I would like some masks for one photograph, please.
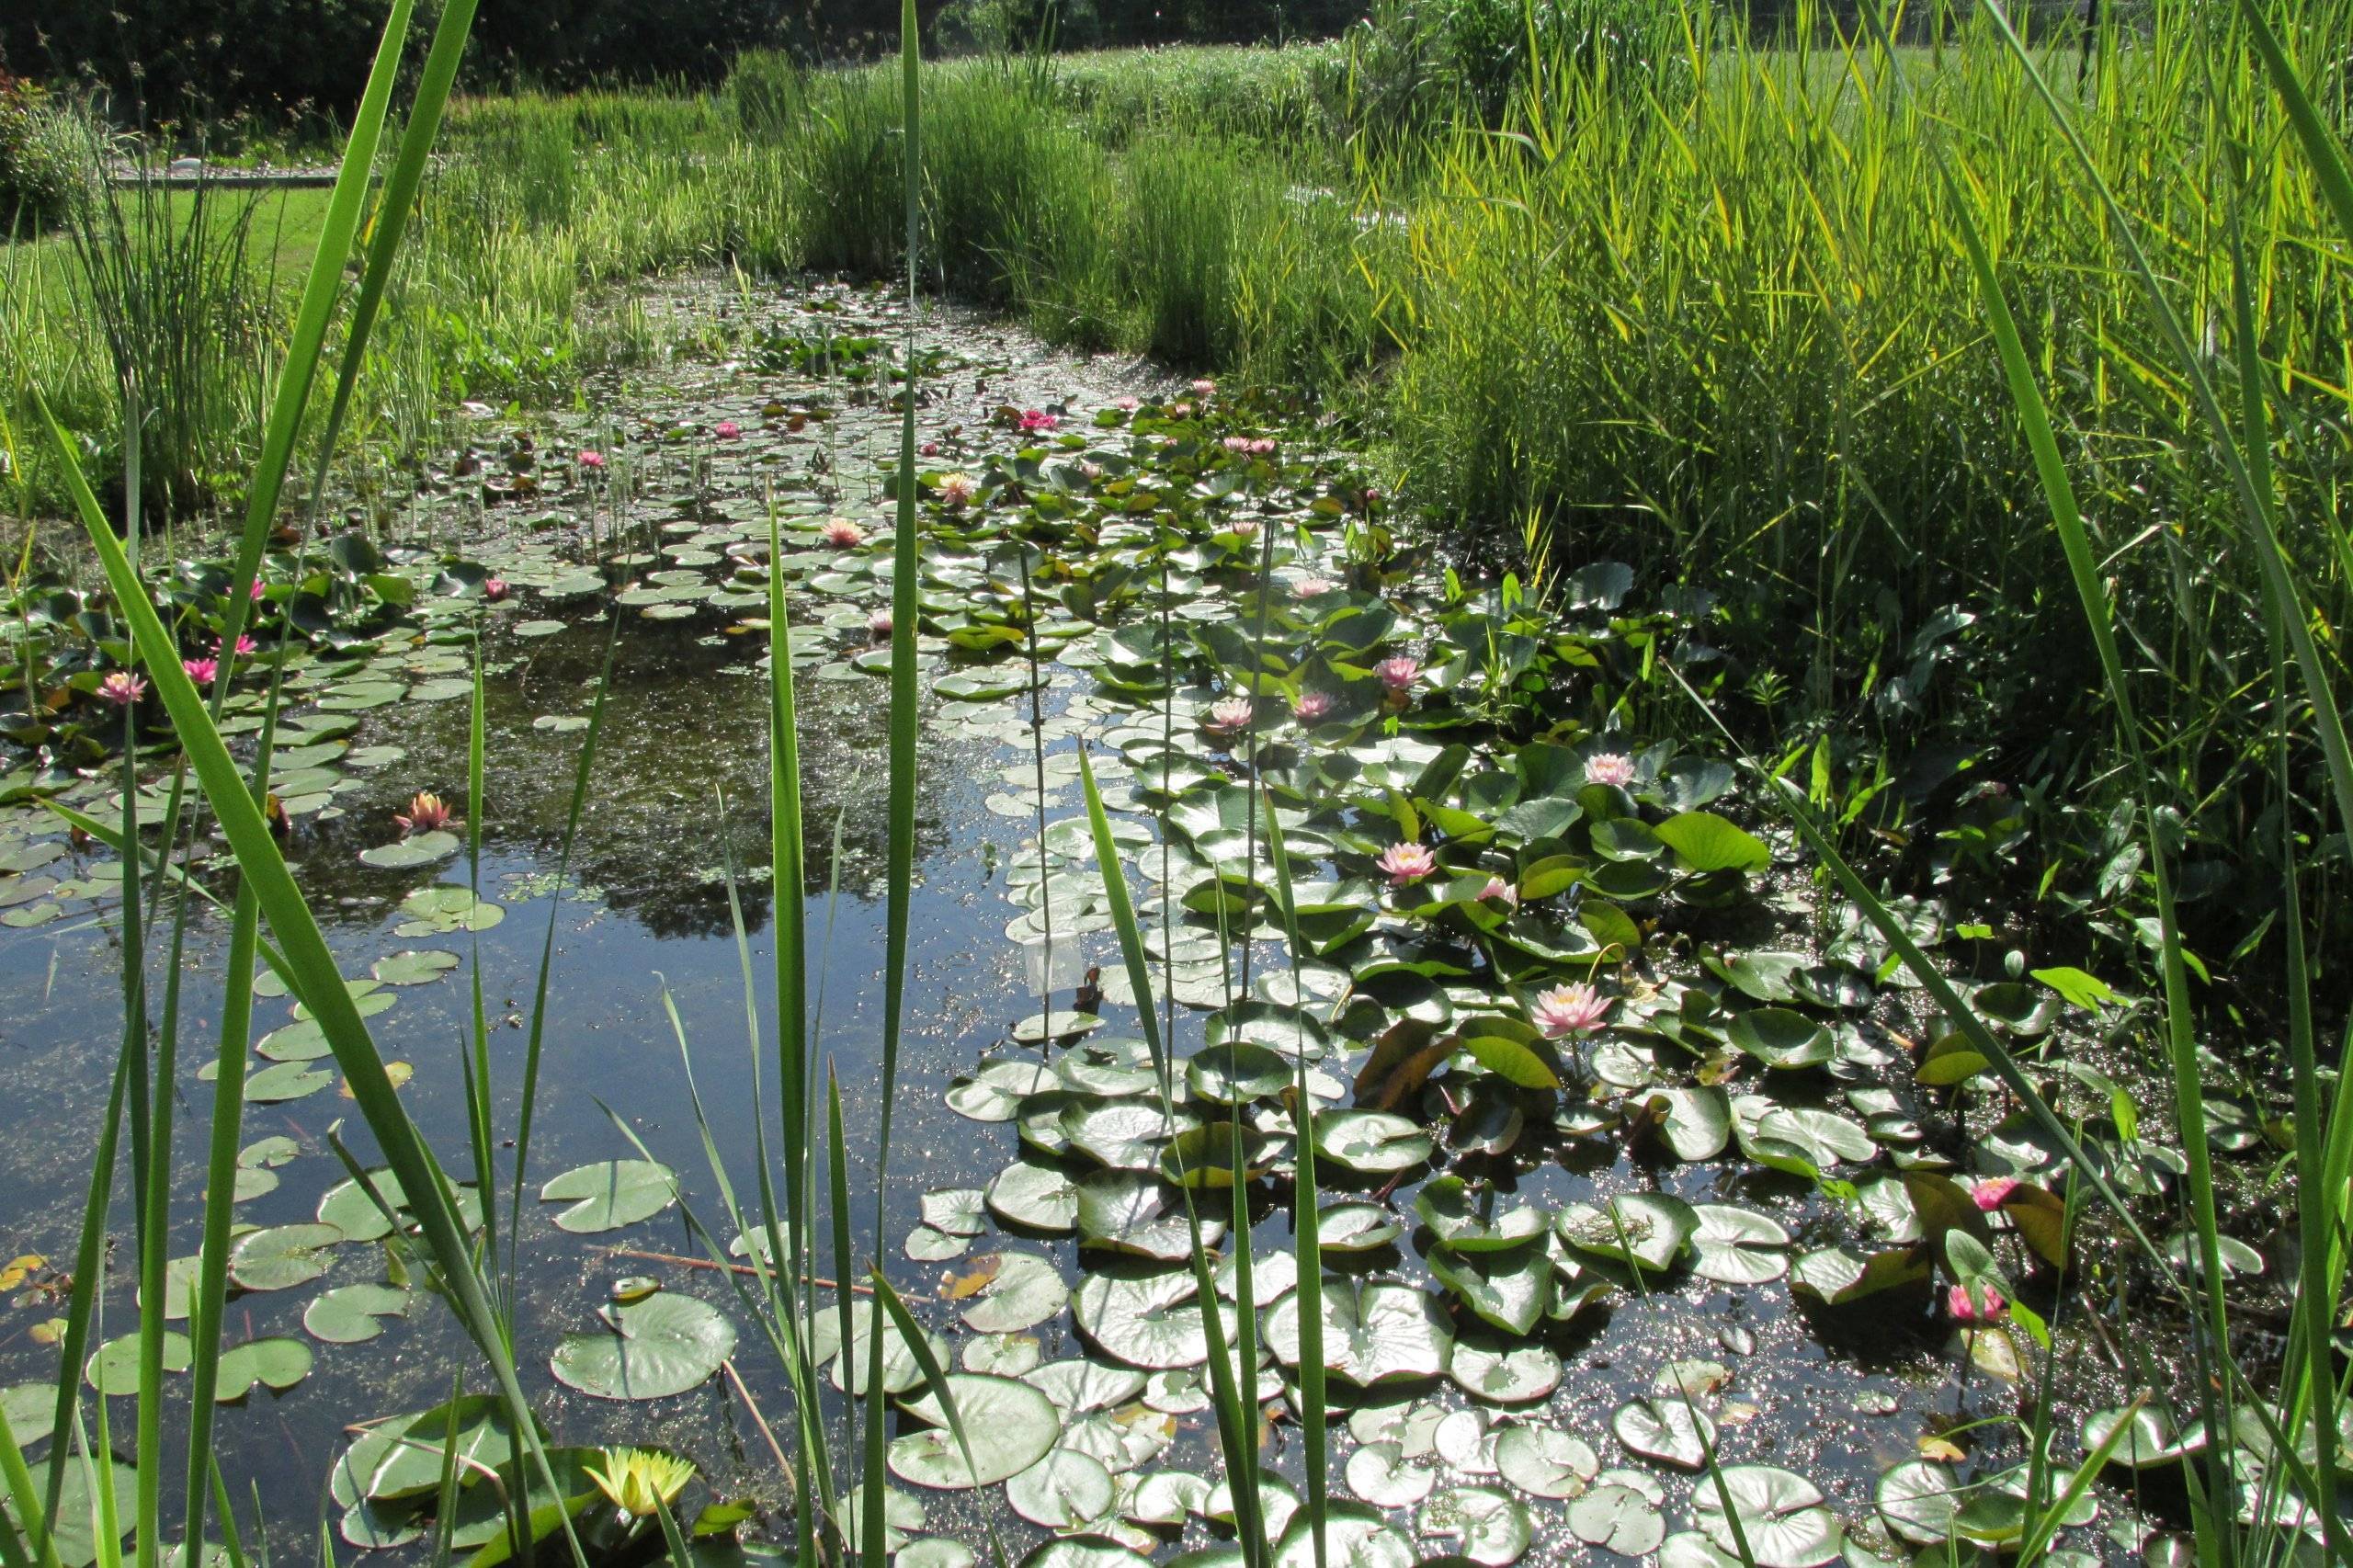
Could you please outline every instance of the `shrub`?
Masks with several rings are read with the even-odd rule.
[[[37,86],[0,72],[0,232],[38,233],[60,224],[69,216],[83,183],[68,119]]]

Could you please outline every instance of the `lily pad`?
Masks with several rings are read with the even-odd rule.
[[[1660,1506],[1631,1486],[1613,1482],[1596,1485],[1571,1502],[1568,1512],[1569,1528],[1579,1540],[1630,1557],[1641,1557],[1655,1550],[1665,1537]]]
[[[560,1381],[592,1397],[623,1400],[658,1399],[687,1392],[709,1379],[734,1348],[737,1332],[722,1312],[694,1297],[665,1291],[626,1304],[609,1304],[599,1311],[608,1330],[565,1335],[551,1358],[551,1369]]]
[[[1557,1427],[1533,1425],[1506,1426],[1495,1441],[1495,1460],[1503,1478],[1524,1492],[1544,1498],[1567,1499],[1582,1494],[1600,1470],[1598,1457],[1585,1440]]]
[[[1067,1530],[1102,1517],[1112,1508],[1117,1488],[1110,1472],[1098,1460],[1065,1448],[1056,1448],[1034,1464],[1006,1481],[1006,1502],[1019,1517],[1050,1530]]]
[[[1401,1282],[1377,1279],[1360,1282],[1328,1275],[1323,1290],[1324,1350],[1328,1371],[1363,1388],[1385,1382],[1438,1376],[1444,1370],[1453,1337],[1443,1313],[1430,1294]],[[1286,1296],[1266,1313],[1265,1344],[1286,1366],[1299,1365],[1301,1296],[1296,1291]]]
[[[1713,1420],[1678,1395],[1661,1394],[1637,1399],[1620,1407],[1611,1418],[1612,1430],[1628,1449],[1655,1460],[1689,1470],[1700,1469],[1716,1434]]]
[[[969,1466],[955,1435],[939,1426],[903,1436],[891,1443],[887,1459],[892,1472],[913,1484],[944,1490],[970,1489],[1010,1479],[1042,1460],[1054,1447],[1063,1428],[1060,1415],[1043,1392],[1014,1379],[951,1372],[945,1382],[972,1458]]]
[[[1017,1161],[1000,1171],[984,1190],[988,1208],[1007,1223],[1041,1233],[1061,1233],[1075,1229],[1079,1205],[1078,1187],[1058,1169],[1029,1161]]]
[[[336,1287],[313,1299],[303,1311],[303,1327],[315,1337],[332,1344],[353,1344],[371,1339],[382,1333],[382,1319],[404,1314],[410,1301],[409,1293],[382,1284],[366,1283]]]
[[[313,1352],[306,1342],[288,1336],[270,1336],[231,1346],[221,1353],[215,1400],[224,1403],[243,1399],[256,1383],[282,1392],[299,1383],[309,1373],[313,1363]]]
[[[1409,1507],[1427,1497],[1435,1484],[1436,1472],[1427,1466],[1405,1458],[1401,1444],[1392,1440],[1359,1445],[1348,1457],[1345,1472],[1348,1488],[1366,1503],[1383,1508]]]
[[[1053,1263],[1031,1254],[1006,1251],[977,1256],[969,1262],[970,1272],[960,1275],[949,1290],[960,1291],[962,1282],[978,1278],[985,1269],[986,1278],[957,1297],[964,1302],[960,1312],[966,1326],[983,1334],[1006,1334],[1029,1329],[1057,1315],[1067,1302],[1069,1292]]]
[[[1380,1111],[1337,1110],[1320,1113],[1313,1118],[1315,1145],[1318,1154],[1359,1174],[1386,1175],[1407,1170],[1428,1160],[1436,1147],[1429,1132],[1404,1117]]]
[[[1321,1521],[1325,1562],[1332,1568],[1411,1568],[1416,1556],[1404,1533],[1386,1522],[1380,1511],[1365,1504],[1336,1501],[1328,1504]],[[1278,1542],[1272,1568],[1317,1568],[1315,1521],[1306,1508],[1293,1512]]]
[[[572,1204],[554,1218],[561,1229],[578,1233],[592,1233],[617,1229],[660,1213],[677,1199],[676,1174],[664,1164],[642,1160],[618,1160],[586,1165],[560,1174],[542,1186],[541,1200]]]
[[[1532,1527],[1525,1507],[1499,1488],[1484,1486],[1452,1487],[1431,1499],[1420,1511],[1415,1525],[1423,1536],[1455,1539],[1460,1544],[1460,1556],[1484,1568],[1506,1568],[1525,1554],[1532,1540]]]
[[[239,1287],[249,1290],[281,1290],[306,1283],[323,1276],[328,1268],[327,1249],[346,1240],[344,1233],[330,1223],[299,1223],[249,1233],[236,1241],[231,1251],[228,1272]]]
[[[1693,1506],[1697,1526],[1721,1551],[1737,1551],[1742,1540],[1757,1568],[1817,1568],[1838,1558],[1844,1535],[1819,1489],[1804,1477],[1780,1467],[1759,1465],[1728,1465],[1695,1488]],[[1740,1528],[1737,1539],[1729,1524],[1736,1516]]]

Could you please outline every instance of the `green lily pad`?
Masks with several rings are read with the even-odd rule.
[[[404,1315],[411,1299],[408,1292],[382,1284],[364,1283],[333,1288],[312,1301],[303,1312],[303,1326],[312,1335],[330,1344],[353,1344],[371,1339],[382,1333],[382,1318]]]
[[[1678,1395],[1660,1394],[1636,1399],[1620,1407],[1611,1416],[1612,1430],[1630,1450],[1691,1471],[1701,1468],[1715,1436],[1715,1425],[1708,1415]]]
[[[1444,1371],[1454,1336],[1434,1297],[1402,1282],[1374,1279],[1361,1282],[1329,1275],[1323,1290],[1324,1352],[1328,1371],[1365,1388],[1385,1382],[1435,1377]],[[1299,1363],[1301,1296],[1292,1291],[1267,1312],[1265,1325],[1265,1345],[1287,1366]]]
[[[1526,1508],[1499,1488],[1461,1485],[1438,1494],[1422,1507],[1415,1522],[1420,1535],[1457,1540],[1461,1557],[1484,1568],[1506,1568],[1525,1554],[1532,1541],[1532,1526]]]
[[[1076,1226],[1079,1201],[1077,1187],[1059,1170],[1025,1160],[1008,1165],[992,1179],[985,1190],[987,1207],[1006,1223],[1047,1233],[1065,1233]]]
[[[1771,1070],[1800,1070],[1823,1067],[1836,1058],[1836,1045],[1828,1029],[1813,1019],[1789,1008],[1768,1006],[1747,1010],[1733,1017],[1726,1032],[1732,1043]]]
[[[961,1318],[967,1327],[984,1334],[1010,1334],[1031,1328],[1057,1315],[1068,1301],[1069,1292],[1052,1262],[1030,1254],[1007,1251],[978,1256],[972,1260],[974,1275],[985,1267],[988,1276],[978,1287],[962,1296]]]
[[[1029,1468],[1006,1480],[1006,1499],[1015,1513],[1033,1524],[1051,1530],[1068,1530],[1106,1515],[1114,1503],[1117,1488],[1110,1471],[1096,1458],[1063,1448],[1056,1448]]]
[[[1365,1110],[1336,1110],[1315,1114],[1313,1120],[1315,1144],[1318,1154],[1359,1174],[1387,1175],[1409,1169],[1428,1160],[1436,1146],[1429,1133],[1408,1119],[1387,1112]]]
[[[1777,1466],[1733,1465],[1694,1489],[1693,1506],[1697,1526],[1722,1551],[1739,1551],[1742,1540],[1757,1568],[1817,1568],[1838,1558],[1844,1535],[1817,1486],[1800,1474]],[[1737,1539],[1730,1525],[1733,1517],[1740,1522]]]
[[[95,1391],[106,1395],[134,1396],[140,1392],[141,1337],[134,1334],[108,1340],[88,1357],[85,1369],[85,1379]],[[186,1372],[193,1362],[193,1346],[186,1334],[166,1329],[162,1340],[162,1369],[167,1373]]]
[[[946,1378],[948,1392],[972,1456],[968,1465],[963,1446],[947,1428],[936,1426],[896,1438],[888,1448],[888,1463],[892,1473],[913,1484],[938,1489],[962,1490],[1006,1481],[1038,1463],[1054,1448],[1063,1424],[1051,1401],[1037,1388],[1012,1379],[951,1372]]]
[[[306,1378],[314,1361],[312,1348],[301,1340],[287,1336],[270,1336],[231,1346],[222,1353],[218,1365],[217,1402],[229,1403],[244,1399],[256,1383],[282,1392]]]
[[[330,1223],[297,1223],[249,1233],[237,1240],[231,1249],[228,1275],[244,1290],[261,1291],[290,1288],[321,1278],[328,1268],[328,1249],[347,1240],[344,1233]]]
[[[1417,1556],[1404,1534],[1387,1522],[1379,1510],[1364,1504],[1337,1501],[1328,1504],[1321,1522],[1325,1562],[1343,1568],[1411,1568]],[[1302,1507],[1292,1514],[1279,1540],[1272,1568],[1317,1568],[1315,1519]]]
[[[664,1164],[642,1160],[618,1160],[582,1165],[556,1176],[541,1187],[541,1200],[571,1204],[554,1218],[561,1229],[578,1233],[595,1233],[620,1228],[664,1211],[677,1199],[676,1174]]]
[[[691,1296],[664,1291],[627,1304],[610,1304],[599,1310],[608,1330],[565,1335],[553,1354],[550,1367],[560,1382],[594,1397],[620,1400],[655,1399],[685,1392],[708,1380],[734,1348],[737,1332],[717,1309]]]
[[[1508,1483],[1534,1496],[1565,1500],[1582,1494],[1600,1470],[1598,1459],[1588,1443],[1570,1433],[1551,1426],[1508,1426],[1497,1437],[1495,1453],[1498,1470]]]

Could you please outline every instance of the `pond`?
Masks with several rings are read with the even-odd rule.
[[[288,653],[277,792],[290,852],[412,1114],[454,1171],[465,1148],[465,1069],[477,966],[491,1029],[499,1137],[511,1161],[542,944],[553,944],[518,1237],[518,1355],[551,1441],[687,1454],[710,1496],[756,1509],[731,1551],[789,1540],[790,1387],[688,1215],[734,1241],[703,1139],[747,1203],[762,1118],[774,1118],[773,900],[799,898],[811,937],[822,1051],[838,1085],[862,1256],[877,1192],[877,1128],[893,1115],[881,1255],[985,1419],[979,1460],[1005,1487],[947,1488],[962,1460],[903,1415],[892,1521],[924,1568],[955,1568],[997,1531],[1009,1551],[1062,1533],[1088,1567],[1217,1544],[1225,1504],[1179,1189],[1163,1176],[1216,1142],[1187,1131],[1238,1103],[1259,1329],[1262,1454],[1278,1528],[1305,1487],[1290,1149],[1298,1086],[1319,1104],[1332,1426],[1330,1517],[1355,1556],[1717,1561],[1731,1548],[1712,1450],[1759,1562],[1902,1558],[1953,1531],[1998,1542],[2018,1526],[2019,1419],[2046,1373],[2005,1296],[2059,1320],[2051,1456],[2071,1468],[2082,1421],[2177,1369],[2126,1351],[2051,1267],[2070,1256],[2052,1149],[1977,1070],[1927,1073],[1943,1031],[1873,932],[1827,897],[1727,756],[1678,748],[1661,717],[1660,661],[1699,648],[1703,607],[1602,563],[1548,589],[1453,581],[1417,542],[1392,538],[1342,434],[1145,367],[1057,356],[985,319],[927,306],[923,321],[926,696],[907,969],[908,1034],[887,1092],[882,1058],[891,505],[898,308],[882,296],[816,283],[755,301],[712,282],[671,290],[650,308],[699,313],[733,354],[532,417],[460,410],[451,457],[366,531],[338,532],[316,593],[281,555],[262,634]],[[436,1499],[360,1428],[489,1388],[479,1358],[438,1301],[401,1278],[329,1138],[372,1155],[324,1043],[267,979],[244,1128],[231,1340],[259,1381],[222,1412],[217,1449],[244,1507],[249,1477],[272,1550],[303,1552],[324,1517],[346,1544],[418,1557]],[[121,1030],[120,866],[34,802],[10,807],[0,827],[0,1250],[28,1255],[0,1321],[0,1382],[44,1430],[60,1305]],[[789,581],[807,824],[806,885],[768,880],[767,609],[770,514]],[[1103,785],[1166,1019],[1178,1098],[1172,1128],[1154,1082],[1078,778],[1082,749]],[[178,976],[183,1063],[210,1055],[228,923],[210,907],[191,914]],[[473,648],[488,737],[478,898],[456,824],[416,820],[421,791],[464,813]],[[208,1075],[184,1071],[175,1259],[196,1250]],[[2068,1540],[2093,1554],[2137,1554],[2147,1526],[2120,1492],[2085,1500]],[[2020,1043],[2088,1019],[2030,986],[1987,996]],[[103,1312],[135,1321],[127,1183],[118,1185]],[[1272,799],[1295,891],[1301,952],[1283,940],[1262,802]],[[119,774],[100,765],[57,798],[106,822],[119,817]],[[600,1313],[676,1336],[676,1363],[620,1355]],[[611,672],[572,843],[567,824],[599,680]],[[168,747],[142,767],[142,818],[167,801]],[[892,1335],[890,1386],[915,1401],[922,1373]],[[262,681],[249,670],[232,728],[257,730]],[[470,1549],[497,1532],[472,1495],[462,1509]],[[1915,937],[1944,940],[1949,915],[1908,906]]]

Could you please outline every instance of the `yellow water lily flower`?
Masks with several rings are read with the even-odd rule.
[[[587,1468],[585,1473],[621,1512],[635,1518],[650,1517],[676,1499],[697,1471],[693,1462],[684,1458],[658,1450],[621,1448],[607,1450],[605,1469]]]

